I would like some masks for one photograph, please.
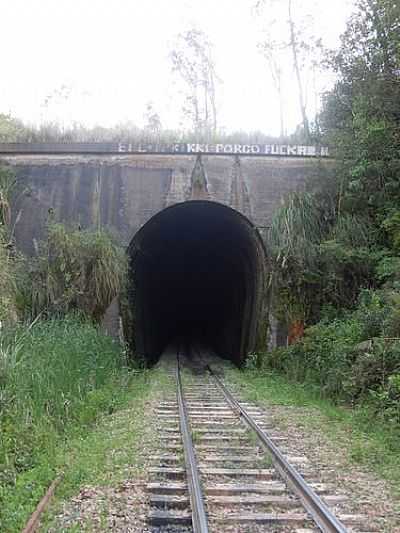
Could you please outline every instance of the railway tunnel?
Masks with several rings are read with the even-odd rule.
[[[135,235],[128,248],[129,260],[126,322],[125,333],[131,351],[148,365],[154,364],[170,343],[179,343],[189,354],[194,347],[202,347],[232,361],[239,366],[243,363],[248,353],[255,348],[261,334],[259,324],[263,316],[265,277],[265,252],[262,240],[256,227],[245,217],[231,208],[215,202],[204,200],[192,200],[169,207],[152,217]]]

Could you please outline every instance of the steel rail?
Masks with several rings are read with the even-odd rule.
[[[194,451],[193,443],[190,431],[186,406],[184,398],[182,383],[180,373],[179,353],[177,356],[176,380],[177,386],[177,397],[179,412],[179,418],[183,444],[184,449],[185,463],[187,474],[192,516],[192,525],[194,533],[209,533],[208,520],[204,502],[203,493],[201,485],[200,476]]]
[[[240,404],[236,400],[220,379],[215,374],[210,366],[206,364],[206,368],[215,382],[219,387],[223,394],[227,402],[234,411],[239,414],[250,428],[257,434],[263,445],[271,454],[274,465],[287,482],[292,489],[301,500],[305,509],[310,515],[319,528],[325,533],[347,533],[347,529],[331,512],[321,499],[286,459],[271,439],[258,425]]]

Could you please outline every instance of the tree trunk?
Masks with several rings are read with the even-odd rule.
[[[305,135],[306,135],[307,139],[310,137],[309,124],[306,111],[303,86],[300,73],[300,69],[297,50],[297,46],[295,32],[295,28],[292,16],[292,0],[288,0],[289,28],[290,26],[290,45],[292,52],[293,59],[293,63],[297,81],[299,98],[299,102],[302,119],[303,126]]]

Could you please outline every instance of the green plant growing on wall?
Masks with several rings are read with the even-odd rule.
[[[273,219],[268,236],[268,247],[271,253],[272,268],[270,282],[275,315],[284,320],[288,325],[297,321],[304,322],[310,314],[308,293],[318,287],[320,275],[319,267],[320,253],[319,245],[325,230],[324,216],[315,197],[309,193],[293,193],[276,213]]]
[[[12,260],[8,251],[6,233],[3,227],[0,226],[0,324],[4,322],[13,322],[17,319],[16,302],[16,293],[15,276],[14,276]]]
[[[4,167],[0,167],[0,225],[8,229],[11,223],[11,200],[16,188],[16,180],[14,172],[10,168]]]
[[[315,194],[303,192],[292,194],[275,214],[268,236],[268,246],[271,253],[271,266],[270,285],[274,314],[292,328],[293,341],[303,334],[303,325],[307,326],[319,320],[323,307],[329,305],[337,309],[341,307],[350,308],[357,303],[360,288],[373,288],[377,282],[374,278],[375,271],[385,254],[376,243],[378,230],[367,216],[345,212],[339,213],[337,209],[326,209],[327,205],[335,206],[334,202]]]
[[[78,228],[68,228],[58,223],[49,223],[47,239],[39,244],[39,252],[32,264],[30,272],[30,281],[28,285],[30,306],[32,317],[43,313],[47,315],[56,314],[61,316],[72,310],[76,309],[81,311],[96,322],[99,322],[105,311],[115,296],[119,294],[126,267],[124,250],[116,244],[110,234],[101,230],[82,230]]]
[[[11,169],[4,167],[0,167],[0,322],[13,322],[17,319],[16,306],[16,295],[15,262],[15,254],[12,254],[12,250],[10,241],[11,235],[11,201],[16,186],[16,182],[14,173]]]

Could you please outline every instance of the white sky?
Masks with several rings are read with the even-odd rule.
[[[76,121],[89,125],[100,124],[105,126],[129,120],[141,125],[146,102],[152,101],[161,118],[164,127],[178,127],[180,122],[181,87],[172,73],[168,55],[176,35],[195,25],[207,33],[214,46],[216,69],[222,82],[218,89],[219,124],[229,130],[259,130],[273,134],[279,133],[279,115],[277,101],[266,63],[256,49],[262,34],[263,20],[254,16],[253,0],[0,0],[0,17],[2,24],[0,35],[1,65],[0,112],[7,112],[33,123],[56,120],[66,124]],[[292,0],[298,17],[311,13],[314,17],[317,31],[327,46],[334,47],[351,11],[352,0]],[[287,124],[289,131],[298,123],[297,96],[293,78],[287,82]],[[48,106],[43,105],[46,97],[63,86],[68,88],[69,98],[54,97]],[[319,76],[318,81],[319,89],[330,83],[329,76]],[[282,20],[282,33],[286,26]],[[276,0],[278,4],[286,1]]]

